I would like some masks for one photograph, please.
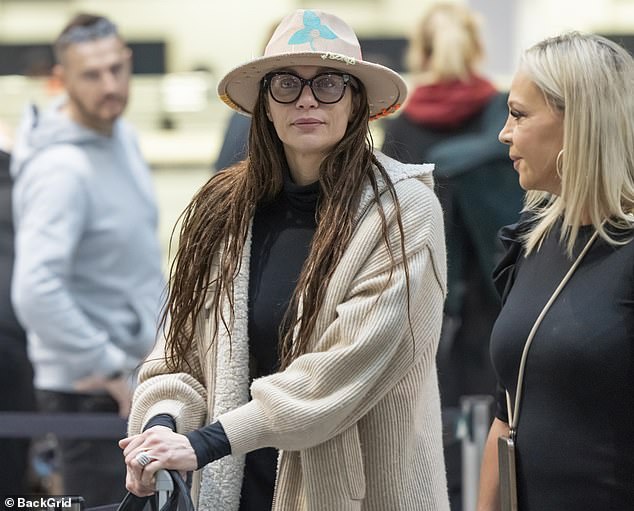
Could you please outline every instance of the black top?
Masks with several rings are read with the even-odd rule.
[[[266,376],[276,371],[279,365],[278,356],[279,329],[305,260],[308,255],[316,226],[316,213],[319,190],[319,182],[304,186],[297,186],[286,174],[283,191],[272,201],[258,206],[253,220],[249,281],[249,339],[251,379]],[[246,459],[240,506],[240,511],[271,511],[277,463],[277,450],[273,448],[263,448],[247,454]],[[214,460],[229,454],[230,446],[221,424],[216,422],[199,430],[187,434],[197,456],[199,468]],[[170,417],[158,416],[151,421],[152,425],[170,425]]]
[[[528,354],[516,441],[519,507],[520,511],[585,511],[634,509],[634,376],[634,243],[618,246],[609,245],[599,237],[549,310],[537,332]],[[559,227],[552,230],[539,251],[525,258],[520,254],[514,267],[508,257],[500,269],[505,281],[507,296],[491,337],[491,357],[501,386],[508,388],[514,400],[520,359],[529,332],[541,310],[572,264],[559,241]],[[586,227],[582,231],[575,250],[577,256],[593,232],[592,228]],[[505,395],[499,392],[497,418],[507,422]],[[511,252],[520,253],[516,230],[510,230]],[[622,240],[632,233],[621,233]]]
[[[316,211],[319,192],[319,182],[304,187],[294,184],[287,173],[283,190],[274,201],[259,206],[256,210],[253,224],[249,280],[249,338],[251,378],[261,377],[275,372],[279,367],[278,352],[279,330],[303,265],[308,255],[316,226]],[[240,511],[270,511],[272,504],[278,454],[275,448],[266,448],[247,453],[241,498]]]
[[[319,188],[318,182],[305,186],[297,186],[286,174],[283,192],[272,202],[260,205],[256,210],[253,223],[249,283],[249,338],[252,361],[251,376],[255,378],[267,375],[276,371],[278,366],[278,332],[305,260],[308,255],[316,226],[316,211]]]

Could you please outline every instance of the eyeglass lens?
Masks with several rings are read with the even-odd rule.
[[[300,96],[305,85],[309,85],[314,96],[320,103],[335,103],[342,99],[345,91],[347,81],[343,75],[330,73],[319,74],[311,79],[304,79],[293,74],[289,73],[279,73],[274,75],[270,79],[270,91],[274,100],[281,103],[290,103],[296,101]]]

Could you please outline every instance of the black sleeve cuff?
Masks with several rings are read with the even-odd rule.
[[[227,455],[231,454],[231,446],[221,423],[217,421],[209,425],[194,431],[184,434],[189,440],[195,452],[199,469],[210,463]]]
[[[164,426],[169,428],[173,431],[176,431],[176,423],[174,419],[171,415],[167,414],[158,414],[150,419],[144,427],[143,432],[150,428],[156,426]]]

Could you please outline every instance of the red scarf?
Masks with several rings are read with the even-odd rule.
[[[404,114],[413,121],[434,128],[455,129],[468,120],[479,113],[489,101],[497,92],[494,86],[487,80],[476,75],[472,75],[467,81],[458,80],[441,82],[434,84],[421,86],[416,89],[404,107]]]

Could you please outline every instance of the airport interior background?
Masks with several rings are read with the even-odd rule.
[[[410,85],[416,85],[416,76],[408,72],[406,58],[408,41],[425,11],[435,0],[238,0],[231,2],[216,0],[0,0],[0,127],[6,126],[9,132],[16,129],[24,109],[32,102],[43,108],[63,92],[50,76],[53,59],[51,43],[73,14],[84,12],[106,15],[114,21],[132,48],[134,72],[126,117],[138,131],[141,150],[152,169],[160,213],[160,232],[166,272],[170,261],[169,241],[178,217],[195,192],[215,171],[215,163],[232,111],[217,98],[216,87],[219,79],[232,68],[260,55],[273,26],[286,14],[298,8],[317,8],[337,14],[351,25],[359,36],[365,60],[383,63],[403,74]],[[486,54],[481,71],[502,90],[507,89],[522,49],[545,37],[572,30],[600,33],[620,42],[634,53],[634,0],[455,0],[469,6],[480,14]],[[371,124],[375,146],[380,147],[383,138],[381,120]],[[42,442],[42,452],[51,450]]]
[[[366,59],[380,62],[398,70],[413,84],[416,77],[408,75],[405,59],[408,38],[431,0],[239,0],[235,2],[212,0],[0,0],[0,120],[14,130],[25,106],[30,101],[44,107],[59,91],[47,76],[52,64],[50,43],[72,15],[78,12],[92,12],[111,16],[133,48],[135,71],[127,117],[138,130],[142,150],[153,170],[161,214],[160,228],[166,263],[169,237],[178,216],[196,189],[210,176],[231,111],[216,96],[215,90],[218,79],[233,67],[259,54],[274,23],[287,13],[297,8],[319,8],[339,15],[353,26],[359,36]],[[612,36],[629,45],[634,33],[634,0],[471,0],[464,2],[481,13],[487,57],[482,70],[502,88],[507,87],[521,49],[546,36],[567,30],[592,31]],[[373,125],[376,145],[381,146],[381,125]]]

